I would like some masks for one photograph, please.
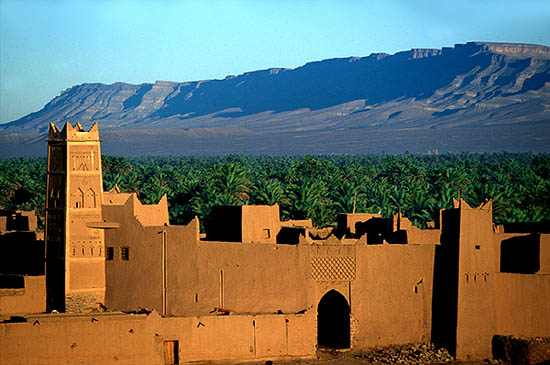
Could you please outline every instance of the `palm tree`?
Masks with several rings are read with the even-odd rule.
[[[219,202],[225,205],[240,205],[249,200],[249,195],[251,183],[247,176],[247,171],[238,164],[231,162],[227,163],[221,163],[213,167],[212,176],[213,188],[215,189]]]
[[[289,195],[292,204],[291,213],[291,217],[295,219],[312,219],[314,225],[321,227],[329,225],[333,219],[332,214],[326,198],[327,194],[326,186],[320,182],[309,178],[304,178],[292,185]]]
[[[363,191],[365,189],[355,180],[350,181],[339,179],[334,190],[332,191],[331,196],[335,207],[337,212],[346,213],[354,213],[359,209],[357,209],[363,199],[365,195]]]
[[[270,205],[279,204],[280,207],[286,207],[290,204],[290,200],[286,195],[283,185],[280,181],[276,179],[271,178],[266,180],[259,180],[254,187],[252,191],[252,202],[255,204],[261,204]]]

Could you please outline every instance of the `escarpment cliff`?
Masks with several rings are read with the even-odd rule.
[[[323,153],[400,152],[393,149],[392,134],[400,138],[402,150],[416,151],[425,147],[451,151],[462,150],[548,150],[550,145],[550,47],[536,45],[502,43],[471,42],[442,49],[414,49],[390,55],[379,52],[366,57],[341,58],[308,63],[295,69],[276,68],[229,76],[224,79],[187,82],[158,81],[153,84],[81,84],[65,90],[39,111],[0,127],[0,133],[33,134],[45,132],[50,122],[78,121],[86,128],[96,121],[105,135],[133,139],[146,134],[152,143],[157,135],[165,133],[199,136],[206,139],[214,136],[257,136],[251,144],[266,145],[260,140],[283,141],[294,138],[308,146],[304,151],[290,145],[275,143],[272,149],[262,149],[259,153],[291,153],[312,152]],[[217,152],[256,153],[252,150],[230,150]]]

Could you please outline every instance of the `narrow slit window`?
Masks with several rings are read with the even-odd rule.
[[[121,247],[121,260],[126,261],[130,260],[129,259],[129,247]]]

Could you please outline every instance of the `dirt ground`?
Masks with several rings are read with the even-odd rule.
[[[430,344],[415,344],[396,347],[387,347],[367,350],[363,352],[354,352],[347,350],[342,351],[334,350],[325,350],[321,349],[317,351],[316,358],[310,359],[276,360],[271,360],[237,363],[241,365],[327,365],[362,365],[375,363],[378,364],[391,364],[395,363],[412,364],[439,364],[443,363],[452,364],[505,364],[504,362],[487,360],[467,363],[454,360],[445,349],[436,349]]]

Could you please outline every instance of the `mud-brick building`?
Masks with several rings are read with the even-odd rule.
[[[68,123],[62,131],[50,127],[46,240],[46,267],[48,311],[56,310],[65,314],[26,314],[22,322],[0,324],[0,344],[6,359],[29,363],[43,355],[49,362],[68,361],[167,364],[213,360],[258,360],[314,356],[318,347],[358,350],[376,346],[431,341],[450,350],[459,360],[478,360],[492,357],[492,342],[494,335],[550,336],[550,235],[546,226],[495,226],[492,222],[492,205],[471,208],[463,201],[455,202],[454,209],[444,210],[431,229],[419,230],[404,217],[383,218],[372,214],[339,214],[335,230],[315,229],[309,221],[280,222],[278,206],[215,207],[201,234],[198,218],[183,226],[170,225],[166,197],[152,205],[142,205],[135,194],[102,191],[99,137],[96,126],[87,132]]]
[[[37,232],[37,218],[34,212],[10,210],[0,210],[0,318],[6,316],[37,312],[44,312],[46,308],[45,295],[45,279],[44,266],[45,262],[44,239],[42,232]]]

